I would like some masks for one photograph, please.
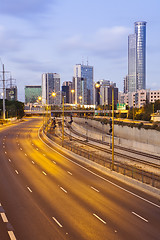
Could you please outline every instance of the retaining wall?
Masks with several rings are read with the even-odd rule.
[[[148,129],[142,129],[144,128],[139,129],[134,127],[132,129],[131,127],[114,125],[115,144],[118,145],[129,147],[139,150],[159,155],[160,153],[160,132],[155,130]],[[93,127],[93,132],[91,128],[88,132],[88,136],[94,137],[101,140],[103,139],[104,141],[109,142],[110,140],[110,136],[106,133],[109,133],[109,128],[110,128],[109,124],[105,125],[103,125],[99,122],[94,120],[82,118],[74,118],[73,127],[75,128],[84,134],[86,134],[86,132],[85,128],[87,128],[87,125]],[[100,130],[100,132],[95,131],[96,129]]]

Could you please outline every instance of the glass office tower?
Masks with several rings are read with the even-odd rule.
[[[43,73],[42,76],[42,104],[56,105],[60,105],[61,103],[60,85],[60,75],[56,73]],[[56,94],[55,98],[54,96],[53,98],[52,94],[54,91]]]
[[[128,40],[128,89],[129,87],[128,91],[131,92],[135,92],[136,90],[145,89],[146,87],[146,22],[144,21],[139,21],[134,23],[134,27],[135,33],[131,35],[129,35]]]
[[[86,65],[80,64],[76,64],[74,68],[74,77],[77,78],[81,78],[83,82],[82,82],[81,86],[82,84],[82,98],[84,94],[85,95],[86,95],[86,101],[81,101],[85,103],[85,104],[92,105],[93,103],[93,66]],[[75,87],[75,94],[77,90]],[[86,81],[86,86],[85,84]],[[84,90],[84,93],[83,92]],[[85,93],[86,91],[86,94]]]

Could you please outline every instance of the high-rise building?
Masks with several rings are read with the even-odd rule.
[[[56,105],[60,105],[61,103],[60,83],[60,75],[56,73],[43,73],[42,76],[42,104],[47,104],[52,105],[50,104]],[[53,91],[55,94],[55,96],[52,95]]]
[[[41,97],[42,93],[42,89],[41,86],[25,86],[25,104],[30,103],[35,103],[37,102],[39,97]]]
[[[93,66],[86,65],[80,64],[76,64],[74,68],[74,78],[77,85],[75,85],[75,102],[78,101],[76,102],[80,101],[77,99],[80,97],[82,97],[81,101],[85,103],[83,104],[92,105],[93,103]],[[78,89],[80,90],[81,87],[81,93],[77,93]],[[85,97],[86,94],[87,99],[84,99]],[[78,95],[81,94],[81,96]]]
[[[73,77],[73,84],[75,93],[74,94],[75,100],[75,104],[79,104],[86,105],[88,104],[87,99],[87,80],[86,78],[78,77]]]
[[[72,82],[70,81],[65,81],[64,83],[63,81],[62,88],[62,96],[64,96],[64,103],[72,103]]]
[[[134,23],[134,34],[129,35],[128,38],[128,92],[135,92],[138,90],[145,89],[146,87],[146,22],[144,21],[139,21]]]
[[[112,103],[112,86],[114,89],[114,101],[115,105],[117,104],[118,100],[118,88],[116,87],[116,83],[111,82],[113,81],[105,80],[104,79],[99,81],[95,84],[95,89],[96,89],[95,93],[96,95],[95,100],[95,104],[98,105],[102,105],[106,106],[106,105],[110,106]]]

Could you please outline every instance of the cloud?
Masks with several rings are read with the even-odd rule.
[[[6,28],[0,25],[0,47],[1,45],[0,51],[0,55],[4,54],[5,53],[12,52],[10,51],[15,52],[20,50],[21,43],[19,39],[17,38],[12,37],[14,36],[14,32],[13,31],[9,31],[5,29]]]
[[[75,35],[68,38],[63,41],[61,46],[62,50],[69,51],[82,51],[88,53],[86,54],[98,55],[103,57],[107,55],[107,56],[115,58],[122,53],[122,51],[126,50],[128,35],[131,31],[130,29],[122,26],[114,26],[116,27],[108,28],[100,28],[97,32],[93,33],[88,36],[87,33],[85,36],[81,35]]]
[[[55,3],[56,0],[19,0],[4,0],[6,1],[1,1],[0,12],[2,14],[13,15],[17,17],[24,17],[27,15],[32,15],[38,13],[43,13],[51,4]]]

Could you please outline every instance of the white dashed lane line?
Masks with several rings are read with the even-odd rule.
[[[147,220],[141,216],[134,212],[131,213],[133,214],[141,219],[146,222],[148,222],[148,220]]]
[[[56,162],[52,160],[53,163],[56,164]]]
[[[11,240],[16,240],[16,238],[13,232],[14,231],[8,231],[9,236]]]
[[[59,188],[66,193],[68,192],[62,187]]]
[[[32,193],[32,191],[28,186],[27,189],[30,190],[28,191]]]
[[[0,202],[1,211],[3,211],[3,212],[0,213],[2,219],[4,223],[8,224],[9,223],[10,224],[5,213],[4,214],[4,208],[3,210],[2,206]],[[14,231],[8,230],[8,233],[11,240],[16,240],[16,238],[13,232]]]
[[[42,173],[46,176],[47,175],[43,170]]]
[[[0,213],[2,218],[3,222],[8,222],[8,220],[5,213]]]
[[[92,189],[97,192],[100,193],[98,192],[100,191],[95,188],[91,186],[91,190]]]
[[[62,228],[63,227],[55,217],[52,217],[52,219],[56,222],[58,226]]]
[[[106,222],[104,220],[94,213],[93,212],[93,216],[94,216],[103,223],[106,224]]]
[[[32,160],[32,164],[35,164],[34,160],[33,162]]]
[[[72,175],[72,173],[68,171],[66,172],[70,175]]]
[[[16,169],[15,171],[18,176],[19,173]]]

